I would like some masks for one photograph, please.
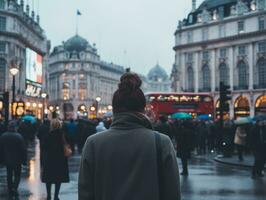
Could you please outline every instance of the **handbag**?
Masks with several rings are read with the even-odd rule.
[[[70,146],[67,142],[64,135],[62,135],[63,144],[64,152],[64,156],[66,157],[70,157],[72,154],[72,150]]]

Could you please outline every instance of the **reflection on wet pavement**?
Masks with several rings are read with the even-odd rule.
[[[249,170],[224,165],[214,162],[211,155],[206,156],[197,156],[190,161],[189,170],[189,177],[181,177],[181,188],[183,200],[265,200],[266,192],[266,178],[258,179],[251,179],[251,174]],[[29,159],[28,166],[23,168],[22,178],[19,189],[20,200],[45,200],[46,198],[45,185],[41,183],[40,176],[40,153],[38,140],[34,143],[29,145],[29,149],[28,153]],[[62,184],[60,195],[60,200],[74,200],[78,199],[77,194],[78,170],[79,168],[80,156],[76,154],[69,159],[70,183]],[[6,184],[6,173],[5,168],[1,167],[0,170],[0,199],[3,200],[7,199]]]

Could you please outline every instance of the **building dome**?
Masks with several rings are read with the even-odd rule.
[[[236,4],[237,2],[237,0],[206,0],[204,1],[203,1],[197,10],[198,11],[200,11],[206,8],[207,10],[216,8],[222,6],[230,4]]]
[[[150,70],[148,74],[148,80],[156,81],[161,80],[165,80],[169,77],[168,76],[166,72],[162,67],[157,64],[157,65]]]
[[[88,41],[80,36],[78,35],[76,35],[72,37],[66,41],[64,45],[66,50],[71,52],[74,51],[78,52],[86,50],[87,46],[90,46]]]

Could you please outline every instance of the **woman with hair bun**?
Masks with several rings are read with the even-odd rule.
[[[114,116],[112,124],[109,130],[105,131],[104,134],[97,134],[88,138],[83,150],[79,175],[79,200],[175,200],[181,200],[178,167],[173,146],[168,136],[153,131],[150,121],[144,114],[145,105],[146,105],[145,97],[141,89],[142,82],[138,75],[133,73],[128,72],[121,77],[118,88],[114,94],[112,102]]]

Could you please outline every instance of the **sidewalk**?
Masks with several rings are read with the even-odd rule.
[[[234,155],[231,157],[224,157],[221,155],[216,156],[214,159],[217,163],[218,162],[224,164],[235,166],[249,168],[253,167],[254,161],[254,157],[251,155],[246,155],[245,154],[244,159],[243,161],[239,161],[237,156],[235,155]],[[265,168],[266,170],[266,167]]]

